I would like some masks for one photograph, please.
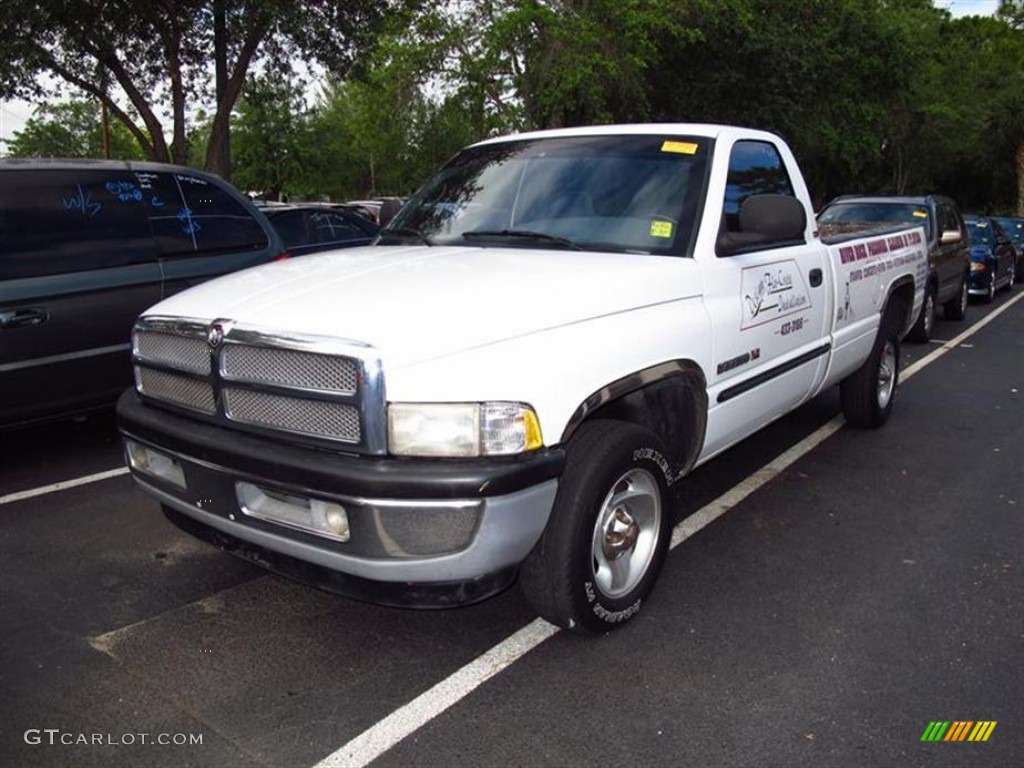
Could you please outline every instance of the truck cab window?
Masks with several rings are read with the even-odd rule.
[[[730,156],[719,242],[727,246],[719,249],[720,254],[754,250],[771,247],[778,244],[775,240],[760,233],[746,231],[740,213],[743,204],[750,196],[770,194],[795,197],[794,191],[780,154],[775,146],[767,142],[749,140],[736,142]]]

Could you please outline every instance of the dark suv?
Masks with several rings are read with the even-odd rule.
[[[272,260],[284,253],[280,238],[249,201],[222,180],[188,168],[152,163],[86,160],[24,160],[0,159],[0,393],[0,428],[86,411],[112,403],[131,381],[130,332],[137,315],[166,296],[219,275]]]
[[[911,223],[925,227],[928,244],[929,266],[928,288],[924,305],[908,336],[913,341],[926,341],[931,337],[937,304],[943,305],[945,318],[949,320],[963,320],[967,309],[970,274],[970,252],[963,219],[955,201],[945,196],[930,195],[926,196],[844,196],[831,201],[817,216],[822,236],[853,232],[876,230]]]

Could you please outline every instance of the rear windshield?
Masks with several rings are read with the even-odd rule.
[[[928,239],[932,239],[933,225],[926,206],[913,204],[880,201],[876,202],[852,202],[839,202],[829,206],[818,216],[818,222],[823,232],[832,235],[889,228],[900,225],[909,224],[925,227]]]
[[[699,202],[702,198],[709,140],[701,137],[653,136],[595,136],[514,141],[471,148],[461,153],[428,182],[410,200],[390,225],[391,230],[412,230],[438,244],[475,246],[574,247],[590,250],[648,253],[682,253],[693,235]],[[389,242],[387,231],[382,242]]]

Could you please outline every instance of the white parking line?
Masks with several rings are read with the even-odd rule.
[[[315,768],[362,768],[455,704],[485,682],[561,630],[538,618],[369,728],[316,764]],[[732,488],[679,523],[674,529],[670,547],[674,548],[724,514],[812,450],[842,427],[845,422],[842,416],[837,416]],[[1023,297],[1021,293],[944,345],[901,372],[901,380],[905,381],[971,336]]]
[[[0,496],[0,505],[11,503],[38,496],[104,480],[128,473],[127,466],[56,483],[45,486]]]

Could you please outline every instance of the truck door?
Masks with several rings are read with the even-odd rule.
[[[830,277],[826,246],[807,235],[813,224],[797,237],[782,239],[767,232],[745,232],[741,208],[749,196],[768,194],[796,197],[793,183],[779,148],[769,141],[740,140],[731,147],[721,226],[714,259],[705,262],[705,299],[714,334],[712,368],[708,373],[710,411],[705,456],[719,451],[796,406],[811,394],[824,372],[829,352],[825,321],[831,316]]]

